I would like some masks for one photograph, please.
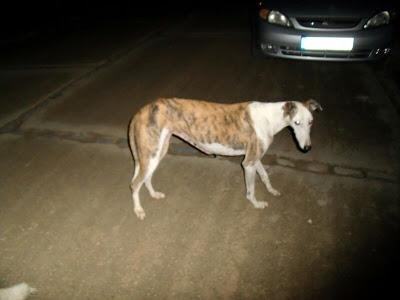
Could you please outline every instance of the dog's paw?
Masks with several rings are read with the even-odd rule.
[[[269,189],[269,191],[272,195],[276,196],[280,196],[281,194],[278,190],[271,188],[273,189]]]
[[[151,196],[156,199],[161,199],[165,198],[165,194],[161,192],[154,192]]]
[[[268,202],[264,201],[258,201],[254,203],[254,207],[258,209],[263,209],[267,207],[268,207]]]
[[[141,220],[143,220],[145,217],[145,213],[143,209],[144,208],[135,208],[134,211],[137,217]]]

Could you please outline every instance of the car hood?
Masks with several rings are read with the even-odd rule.
[[[328,1],[318,0],[320,1],[312,0],[297,1],[289,0],[266,0],[264,3],[267,8],[271,10],[278,10],[289,17],[347,17],[358,18],[369,17],[378,12],[391,9],[393,5],[392,5],[391,1],[381,1],[377,0],[373,2],[364,0],[365,1]]]

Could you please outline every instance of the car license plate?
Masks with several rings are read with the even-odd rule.
[[[353,48],[354,38],[324,37],[301,37],[301,49],[306,50],[321,50],[342,51],[351,51]]]

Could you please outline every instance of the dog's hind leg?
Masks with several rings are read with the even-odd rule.
[[[139,196],[140,190],[144,182],[145,176],[143,169],[139,166],[137,170],[135,166],[135,174],[133,178],[132,179],[131,186],[133,203],[134,207],[134,211],[138,218],[142,220],[144,219],[145,215],[145,213],[142,206],[141,205]]]
[[[140,201],[140,189],[145,182],[146,186],[148,181],[152,176],[159,162],[159,151],[157,146],[159,143],[159,134],[153,132],[149,135],[145,128],[137,131],[135,136],[130,136],[130,143],[135,162],[135,171],[131,182],[132,196],[134,208],[134,211],[138,218],[142,220],[145,218],[145,213]]]
[[[150,193],[153,197],[157,196],[157,192],[152,188],[151,183],[151,179],[154,172],[159,163],[159,155],[157,150],[156,143],[154,143],[154,147],[148,144],[146,150],[150,149],[154,149],[153,152],[139,151],[138,162],[139,166],[138,167],[136,176],[133,177],[131,185],[132,191],[132,195],[134,207],[134,211],[138,218],[142,220],[145,218],[145,213],[141,205],[139,196],[140,190],[143,184],[148,188]]]
[[[160,162],[166,154],[168,150],[169,142],[171,135],[171,134],[167,129],[163,129],[161,132],[158,144],[157,151],[154,157],[153,156],[150,160],[148,172],[148,176],[146,176],[145,185],[149,192],[152,198],[161,199],[165,197],[165,194],[154,190],[153,186],[152,185],[152,176],[155,170],[158,166]]]
[[[145,181],[145,185],[149,192],[151,197],[157,199],[161,199],[165,197],[165,194],[161,192],[157,191],[155,191],[152,185],[151,179],[152,181],[152,176],[151,176]]]
[[[261,162],[261,161],[258,160],[255,165],[256,169],[256,170],[262,181],[265,185],[267,189],[271,194],[275,196],[279,196],[280,194],[280,192],[273,188],[270,182],[269,176],[267,172]]]
[[[130,126],[129,135],[129,141],[130,147],[134,161],[135,168],[134,169],[134,174],[130,185],[132,192],[132,196],[134,208],[134,211],[138,218],[142,220],[144,219],[145,215],[144,211],[141,205],[139,196],[140,190],[144,180],[144,176],[141,169],[139,157],[138,152],[135,141],[134,130],[133,122]]]
[[[150,153],[143,152],[139,159],[139,164],[137,174],[133,177],[131,185],[132,191],[132,195],[134,207],[134,211],[138,218],[142,220],[145,218],[145,213],[141,205],[139,196],[140,190],[144,182],[149,191],[152,197],[159,196],[158,192],[154,191],[151,185],[151,179],[154,172],[159,163],[158,157],[156,156],[156,152]]]
[[[147,188],[151,197],[157,199],[161,199],[165,197],[165,194],[161,192],[157,191],[155,191],[152,185],[152,177],[155,170],[159,164],[160,160],[157,158],[152,158],[150,161],[148,171],[148,176],[146,176],[145,183],[146,188]]]

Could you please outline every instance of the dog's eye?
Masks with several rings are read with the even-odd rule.
[[[295,123],[294,121],[295,125],[300,125],[300,121],[295,121]]]

